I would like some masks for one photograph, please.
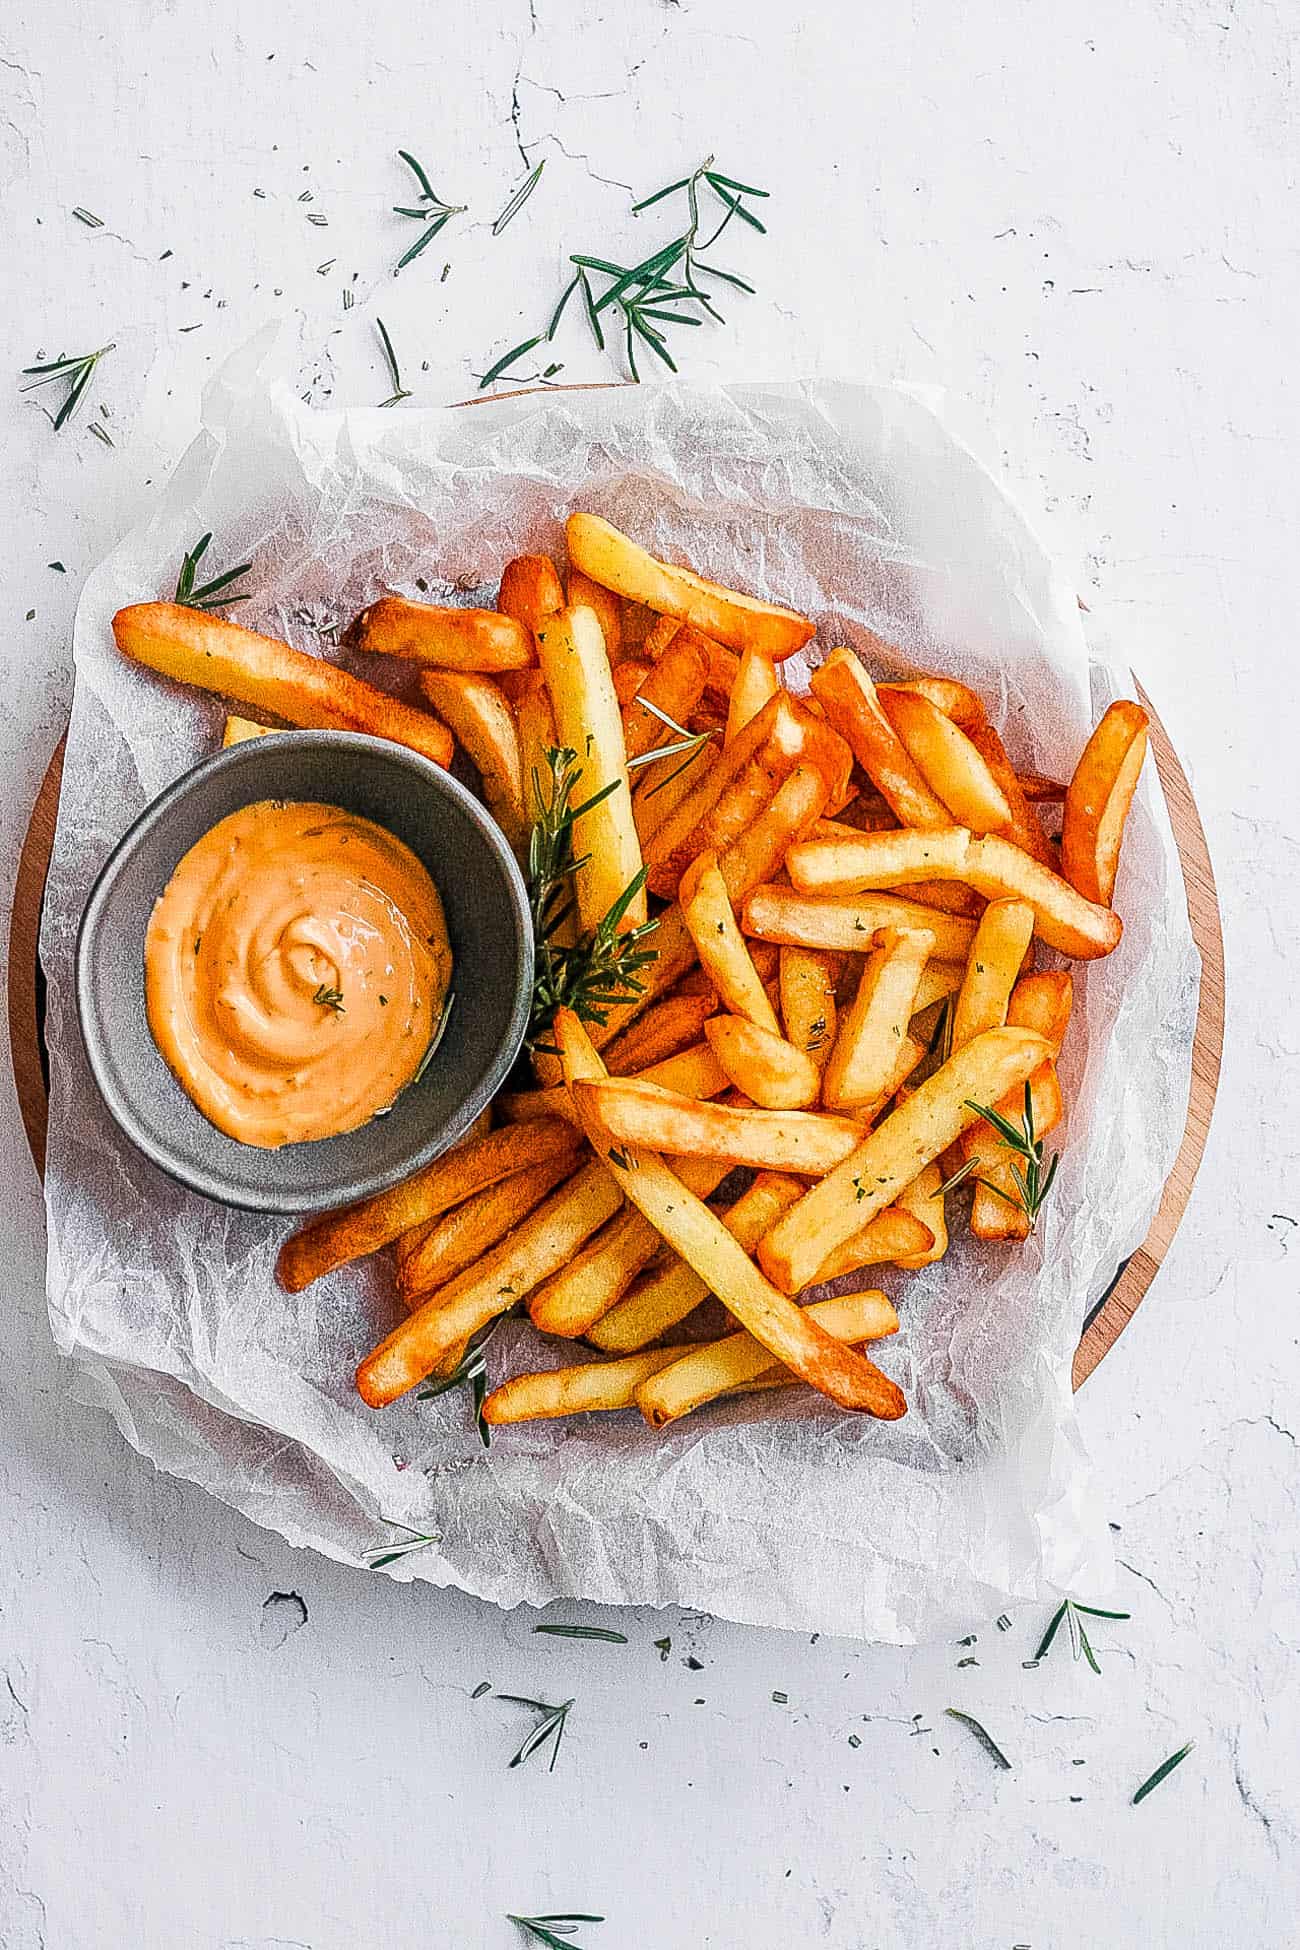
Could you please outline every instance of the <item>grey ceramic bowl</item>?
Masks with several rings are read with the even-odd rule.
[[[437,1157],[461,1136],[499,1087],[521,1046],[528,1018],[534,964],[527,894],[519,866],[496,825],[473,796],[444,770],[403,747],[357,733],[284,732],[232,747],[203,761],[155,799],[117,845],[94,886],[80,926],[76,965],[78,1009],[91,1068],[107,1107],[125,1134],[162,1170],[189,1187],[228,1205],[294,1214],[343,1204],[386,1188]],[[192,1103],[161,1058],[148,1027],[143,992],[143,945],[151,909],[181,858],[217,821],[245,805],[269,797],[319,801],[371,819],[401,839],[425,865],[442,895],[453,956],[451,989],[456,998],[445,1032],[422,1078],[401,1094],[390,1112],[345,1135],[271,1150],[245,1146],[219,1132]]]

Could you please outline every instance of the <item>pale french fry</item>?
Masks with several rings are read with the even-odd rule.
[[[586,606],[596,613],[611,663],[617,663],[621,659],[624,649],[623,605],[621,599],[579,570],[570,568],[566,577],[565,593],[568,607]]]
[[[907,1033],[923,969],[933,950],[934,936],[930,931],[883,929],[876,934],[871,952],[866,956],[852,1003],[840,1019],[836,1040],[822,1078],[822,1099],[828,1110],[872,1110],[899,1085],[900,1055],[910,1040]]]
[[[680,1353],[676,1363],[666,1364],[636,1386],[634,1400],[651,1428],[661,1428],[723,1394],[744,1389],[772,1372],[769,1351],[745,1331]],[[854,1345],[887,1337],[898,1331],[898,1314],[884,1293],[869,1291],[816,1302],[803,1311],[837,1341]]]
[[[880,704],[898,736],[937,797],[948,807],[954,822],[977,833],[1001,829],[1010,818],[1010,808],[985,763],[965,732],[923,695],[911,691],[883,689],[878,693]]]
[[[623,1033],[607,1046],[605,1064],[610,1075],[628,1075],[641,1072],[697,1042],[702,1035],[704,1022],[717,1011],[718,1001],[714,990],[710,987],[701,993],[673,993],[656,1002]]]
[[[389,655],[417,664],[489,674],[522,669],[534,661],[531,634],[514,618],[493,610],[438,606],[387,595],[373,603],[355,618],[343,637],[345,647],[367,653]]]
[[[710,1292],[706,1281],[683,1260],[673,1255],[663,1265],[651,1268],[589,1332],[588,1339],[601,1348],[616,1352],[628,1352],[645,1346],[686,1318]],[[761,1171],[750,1186],[722,1215],[722,1223],[747,1253],[751,1252],[765,1232],[802,1194],[805,1182],[789,1175]]]
[[[1000,836],[1018,846],[1045,865],[1054,865],[1052,852],[1043,828],[1029,803],[997,731],[987,720],[963,727],[1009,805],[1010,816],[1006,825],[1000,829]]]
[[[368,1406],[379,1407],[398,1398],[418,1384],[451,1349],[510,1308],[570,1259],[621,1204],[621,1189],[603,1163],[593,1159],[494,1248],[407,1317],[360,1363],[356,1375],[357,1390]],[[520,1133],[537,1127],[521,1125],[506,1128]]]
[[[1006,1028],[987,1031],[953,1055],[872,1131],[855,1150],[785,1215],[759,1245],[759,1258],[765,1272],[783,1291],[795,1292],[815,1278],[819,1265],[897,1195],[921,1170],[952,1143],[976,1116],[966,1100],[993,1103],[1027,1077],[1048,1051],[1044,1039],[1029,1031]]]
[[[664,721],[664,716],[682,726],[702,695],[708,668],[708,648],[695,630],[681,629],[662,658],[656,663],[623,710],[623,732],[628,760],[640,757],[662,743],[675,740],[675,735]]]
[[[1037,772],[1029,771],[1018,774],[1020,785],[1025,797],[1031,804],[1048,803],[1058,803],[1064,800],[1067,788],[1065,783]]]
[[[792,1044],[809,1056],[820,1072],[824,1069],[835,1039],[837,1021],[836,986],[840,958],[825,952],[795,947],[781,947],[779,951],[779,996],[786,1035]]]
[[[777,662],[801,648],[813,635],[814,625],[790,611],[706,581],[690,571],[662,563],[598,516],[575,512],[567,518],[566,533],[570,562],[608,588],[700,630],[703,634],[740,652],[753,646]]]
[[[951,1048],[957,1049],[983,1031],[1004,1024],[1010,996],[1032,938],[1035,918],[1033,908],[1019,900],[991,900],[976,928],[965,975],[952,1012]]]
[[[741,923],[744,933],[781,944],[864,953],[877,930],[890,927],[917,932],[930,932],[934,939],[933,953],[942,961],[966,961],[976,924],[965,917],[947,915],[908,900],[873,892],[824,898],[801,895],[781,886],[756,886],[743,905]]]
[[[450,730],[431,714],[413,708],[327,662],[188,606],[147,602],[119,610],[113,618],[114,638],[123,654],[169,678],[220,695],[251,710],[303,728],[359,731],[403,744],[442,766],[450,763],[453,748]]]
[[[779,1026],[736,919],[715,854],[702,853],[683,876],[680,893],[681,911],[702,966],[719,997],[733,1013],[778,1036]]]
[[[809,1285],[817,1286],[862,1270],[869,1265],[892,1263],[902,1264],[906,1257],[929,1250],[935,1236],[929,1225],[898,1203],[893,1203],[880,1212],[847,1241],[829,1254],[818,1267]]]
[[[447,723],[479,771],[487,804],[512,848],[519,852],[527,843],[532,821],[526,812],[519,740],[513,711],[492,679],[475,673],[426,669],[420,672],[419,687]]]
[[[952,824],[951,813],[932,790],[885,715],[871,680],[858,658],[847,648],[835,649],[810,677],[811,690],[830,722],[851,747],[854,756],[900,822],[913,828],[939,828]]]
[[[736,680],[729,700],[724,743],[730,745],[739,732],[778,691],[779,683],[772,660],[759,651],[746,649],[741,655]]]
[[[939,710],[967,732],[986,721],[983,702],[975,691],[958,680],[947,677],[919,676],[905,680],[880,683],[879,692],[905,691],[924,696]]]
[[[409,1310],[472,1265],[576,1169],[579,1147],[575,1142],[573,1149],[485,1188],[424,1228],[415,1247],[399,1256],[397,1283],[399,1295]]]
[[[574,877],[579,918],[583,929],[593,929],[641,872],[640,849],[633,820],[620,714],[598,621],[593,610],[565,609],[549,619],[537,633],[538,654],[550,696],[560,743],[576,752],[582,768],[578,791],[580,804],[612,784],[613,790],[573,824],[574,850],[582,862]],[[627,907],[624,926],[636,926],[647,917],[643,888]]]
[[[895,1262],[902,1270],[918,1270],[943,1258],[948,1250],[949,1236],[946,1219],[943,1170],[939,1162],[934,1160],[897,1196],[894,1209],[904,1212],[924,1225],[931,1235],[930,1244],[914,1253],[900,1254]]]
[[[708,776],[718,757],[713,741],[699,745],[694,752],[655,760],[639,768],[633,792],[633,813],[644,856],[660,827],[687,795]]]
[[[225,719],[222,742],[223,748],[250,741],[269,734],[272,728],[231,713]]]
[[[553,561],[544,555],[529,555],[513,559],[505,566],[500,581],[497,608],[500,613],[515,620],[531,638],[547,619],[565,606],[565,594]]]
[[[1110,706],[1089,739],[1067,789],[1062,823],[1061,870],[1068,882],[1090,901],[1108,905],[1113,895],[1123,832],[1146,753],[1149,720],[1138,704],[1123,700]]]
[[[650,1145],[674,1155],[696,1155],[730,1163],[810,1175],[825,1174],[858,1146],[863,1127],[853,1119],[805,1111],[778,1112],[685,1099],[635,1079],[612,1079],[575,1084],[572,1095],[585,1129],[593,1119],[612,1132],[618,1145]]]
[[[679,1348],[649,1350],[613,1360],[583,1363],[554,1370],[519,1374],[509,1379],[487,1395],[482,1406],[483,1419],[494,1427],[583,1413],[614,1411],[634,1406],[634,1389],[660,1369],[681,1358]]]
[[[277,1260],[276,1277],[286,1291],[297,1292],[335,1268],[380,1249],[416,1225],[436,1217],[502,1178],[562,1154],[573,1155],[574,1133],[563,1120],[549,1119],[492,1130],[470,1143],[456,1147],[399,1184],[358,1204],[314,1217],[284,1241]]]
[[[1120,918],[1109,909],[1091,902],[1066,880],[1003,839],[991,835],[971,843],[963,878],[987,899],[1012,898],[1028,901],[1035,909],[1035,932],[1047,945],[1077,959],[1093,959],[1111,953],[1124,932]]]
[[[730,1082],[761,1107],[774,1110],[804,1108],[817,1102],[820,1073],[812,1058],[775,1033],[737,1015],[717,1015],[704,1025],[708,1045]]]
[[[990,1126],[981,1122],[985,1140],[975,1140],[971,1155],[980,1160],[971,1211],[971,1232],[978,1238],[991,1241],[1004,1239],[1023,1240],[1029,1236],[1030,1222],[1012,1169],[1013,1155]],[[1062,1120],[1063,1097],[1055,1065],[1049,1061],[1038,1066],[1027,1081],[1035,1138],[1042,1138]],[[1006,1102],[1016,1102],[1016,1109],[1009,1113],[1012,1123],[1019,1127],[1024,1114],[1024,1088],[1018,1095],[1009,1092]]]
[[[843,1348],[770,1284],[727,1228],[680,1181],[653,1150],[637,1154],[625,1153],[626,1163],[617,1169],[628,1198],[650,1219],[672,1249],[693,1268],[751,1334],[779,1361],[843,1406],[893,1420],[907,1412],[902,1392],[868,1360]],[[556,1036],[563,1053],[565,1080],[578,1105],[589,1140],[596,1149],[608,1146],[608,1135],[589,1093],[597,1087],[603,1065],[577,1017],[563,1009],[556,1016]]]
[[[967,829],[951,826],[940,829],[911,829],[832,840],[811,839],[789,848],[785,864],[792,885],[802,893],[831,894],[853,891],[865,884],[905,888],[909,883],[943,881],[947,876],[961,873],[970,839]],[[864,882],[845,871],[844,861],[852,863],[866,857],[872,862],[872,881]]]

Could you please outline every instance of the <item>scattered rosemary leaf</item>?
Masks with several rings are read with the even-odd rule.
[[[79,206],[73,208],[71,213],[74,218],[90,228],[95,229],[103,227],[103,220],[93,213]]]
[[[977,1739],[997,1765],[1004,1770],[1011,1771],[1013,1765],[982,1724],[972,1716],[954,1707],[949,1706],[944,1709],[946,1714],[965,1725]]]
[[[599,1923],[606,1919],[597,1914],[572,1912],[537,1916],[530,1918],[509,1913],[506,1918],[528,1933],[532,1940],[547,1946],[547,1950],[581,1950],[573,1941],[575,1929],[582,1923]]]
[[[241,565],[197,586],[196,577],[198,566],[212,541],[212,531],[207,531],[184,557],[178,576],[173,601],[177,604],[203,610],[225,607],[247,600],[247,592],[231,592],[231,585],[251,570],[251,562]]]
[[[438,1544],[441,1540],[440,1535],[420,1533],[403,1524],[390,1522],[390,1528],[406,1532],[405,1537],[367,1551],[363,1556],[368,1568],[379,1569],[411,1553]]]
[[[1160,1764],[1156,1769],[1141,1785],[1132,1797],[1131,1805],[1138,1805],[1183,1761],[1194,1746],[1194,1741],[1189,1740],[1185,1745]]]
[[[320,984],[313,995],[312,999],[314,1003],[339,1015],[346,1013],[342,989],[324,984]]]
[[[628,1643],[626,1635],[610,1629],[574,1624],[550,1623],[539,1623],[532,1628],[535,1634],[622,1644]]]
[[[391,396],[380,403],[381,407],[391,407],[412,396],[410,390],[403,387],[397,359],[390,335],[382,319],[376,317],[376,323],[391,378],[393,389]]]
[[[523,206],[536,188],[545,167],[545,158],[536,166],[511,196],[500,214],[492,226],[492,236],[499,236]]]
[[[67,572],[65,566],[61,561],[55,560],[47,564],[47,568],[62,574]]]
[[[29,392],[53,383],[64,382],[68,388],[57,412],[52,416],[54,431],[59,431],[67,423],[89,386],[98,364],[116,346],[111,342],[85,355],[61,355],[55,360],[34,365],[24,369],[22,375],[31,382],[21,390]],[[109,445],[114,444],[99,428],[91,427]]]
[[[655,1649],[659,1651],[661,1662],[666,1662],[671,1654],[672,1644],[671,1636],[653,1641]]]
[[[566,1725],[568,1713],[575,1703],[573,1697],[557,1705],[519,1696],[496,1694],[498,1699],[523,1706],[540,1714],[542,1718],[526,1738],[509,1763],[511,1769],[521,1765],[549,1739],[553,1739],[548,1772],[553,1772]]]
[[[398,150],[398,155],[415,176],[420,190],[419,203],[415,206],[393,206],[394,213],[427,226],[415,243],[399,259],[394,271],[399,272],[423,252],[455,214],[463,214],[467,206],[453,206],[446,203],[435,192],[428,174],[414,156],[404,150]]]
[[[91,434],[107,447],[113,448],[116,444],[101,423],[91,422],[88,429]]]
[[[995,1622],[997,1629],[1004,1632],[1011,1629],[1012,1622],[1009,1616],[1004,1613],[1000,1615]]]
[[[485,1680],[477,1685],[473,1690],[470,1696],[472,1700],[476,1700],[488,1694],[491,1690],[491,1683]]]
[[[966,1107],[974,1111],[1000,1135],[1003,1148],[1013,1154],[1009,1167],[1018,1194],[1014,1198],[984,1178],[977,1181],[1005,1202],[1019,1208],[1028,1220],[1030,1231],[1034,1229],[1041,1208],[1051,1190],[1057,1171],[1060,1153],[1054,1153],[1049,1164],[1045,1165],[1043,1140],[1035,1135],[1031,1084],[1027,1080],[1024,1087],[1024,1105],[1022,1125],[1019,1129],[994,1108],[966,1099]]]

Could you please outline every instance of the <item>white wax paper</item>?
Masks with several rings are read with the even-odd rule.
[[[221,706],[130,666],[115,652],[108,623],[117,606],[170,593],[183,552],[210,528],[216,567],[254,560],[243,621],[330,656],[333,630],[384,588],[490,603],[503,562],[521,550],[560,550],[566,512],[594,508],[653,548],[811,614],[823,648],[877,631],[913,666],[957,673],[980,688],[1017,761],[1067,776],[1097,711],[1132,678],[1090,663],[1075,602],[1004,492],[953,431],[941,400],[905,388],[835,383],[560,392],[460,410],[312,412],[266,378],[266,344],[246,348],[208,392],[204,427],[147,521],[89,578],[77,616],[75,701],[42,944],[49,985],[48,1297],[54,1334],[134,1447],[290,1539],[356,1564],[400,1522],[441,1539],[390,1573],[458,1586],[504,1605],[566,1597],[695,1607],[743,1621],[904,1642],[950,1632],[1012,1603],[1071,1588],[1097,1595],[1112,1575],[1106,1528],[1093,1504],[1070,1393],[1070,1361],[1084,1319],[1146,1231],[1183,1128],[1198,976],[1176,853],[1150,765],[1134,810],[1117,897],[1127,932],[1112,958],[1077,970],[1078,1001],[1062,1067],[1069,1109],[1058,1185],[1027,1248],[993,1250],[958,1234],[944,1262],[910,1279],[885,1270],[904,1328],[879,1356],[911,1404],[899,1424],[847,1416],[810,1394],[722,1403],[655,1437],[631,1413],[504,1429],[485,1453],[460,1396],[370,1412],[353,1393],[354,1364],[397,1314],[385,1260],[351,1268],[290,1298],[272,1280],[285,1221],[223,1210],[178,1188],[137,1155],[108,1118],[89,1077],[75,1017],[71,972],[76,925],[97,867],[146,801],[219,742]],[[491,1350],[491,1373],[559,1358],[513,1322]]]

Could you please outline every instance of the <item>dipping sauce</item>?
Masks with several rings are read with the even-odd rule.
[[[451,955],[440,897],[427,871],[408,848],[377,824],[322,803],[261,801],[233,813],[213,827],[181,860],[153,910],[145,941],[145,993],[149,1025],[158,1048],[184,1090],[215,1127],[240,1142],[268,1149],[352,1131],[385,1108],[417,1074],[439,1021],[450,975]]]

